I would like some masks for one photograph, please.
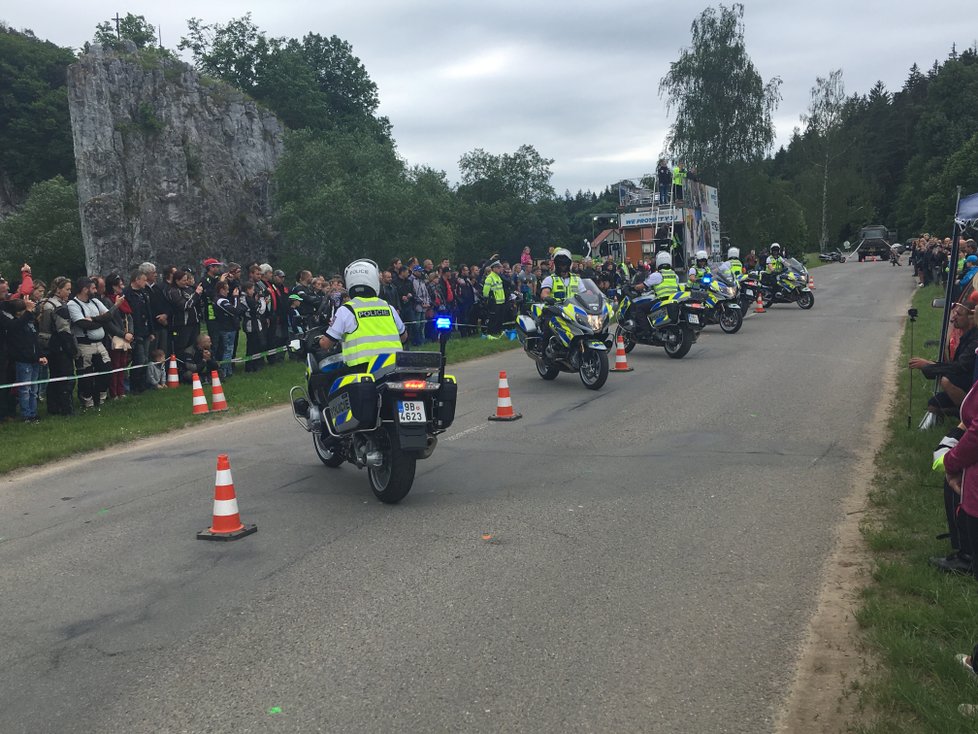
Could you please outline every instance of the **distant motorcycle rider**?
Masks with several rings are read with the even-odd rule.
[[[766,260],[766,268],[764,273],[762,273],[762,283],[771,286],[775,285],[778,277],[785,269],[784,261],[782,257],[781,246],[776,242],[770,246],[770,253]]]
[[[688,270],[688,280],[690,287],[700,287],[702,283],[703,278],[711,272],[708,265],[708,253],[704,250],[700,250],[696,252],[695,265]]]
[[[741,280],[745,272],[745,268],[743,263],[740,259],[740,252],[738,248],[734,247],[730,247],[727,252],[727,259],[726,263],[730,272],[738,281]]]
[[[637,280],[632,286],[635,291],[641,293],[651,290],[659,301],[666,298],[681,290],[681,285],[677,275],[673,269],[671,254],[666,251],[661,251],[656,254],[655,263],[656,269],[642,279]],[[643,301],[636,301],[635,310],[640,328],[649,325],[647,316],[651,311],[654,304],[653,298]]]
[[[586,290],[580,277],[570,271],[572,260],[570,252],[566,249],[560,248],[554,252],[553,258],[555,273],[547,277],[542,281],[540,295],[543,300],[550,297],[558,301],[564,301],[570,294],[583,292]]]

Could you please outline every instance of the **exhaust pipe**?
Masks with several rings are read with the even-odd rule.
[[[427,435],[427,443],[426,447],[419,457],[421,459],[425,459],[429,458],[435,449],[437,445],[438,441],[436,436],[432,435]]]

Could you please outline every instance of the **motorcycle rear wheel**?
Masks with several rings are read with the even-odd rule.
[[[688,353],[693,343],[693,335],[691,327],[687,325],[679,326],[679,332],[681,337],[678,342],[667,342],[664,346],[667,355],[671,358],[676,359],[680,359]]]
[[[804,292],[799,295],[797,302],[798,306],[804,310],[808,310],[812,308],[814,304],[814,295],[810,292]]]
[[[367,466],[368,478],[372,490],[377,499],[387,504],[395,504],[401,501],[409,492],[412,487],[416,469],[416,457],[408,455],[398,447],[396,439],[392,434],[394,428],[387,427],[375,434],[384,462],[379,467]]]
[[[549,381],[555,379],[559,373],[559,368],[548,361],[542,360],[535,360],[538,373],[542,379]]]
[[[342,447],[338,444],[327,445],[324,441],[321,433],[313,433],[313,444],[317,455],[324,465],[331,468],[338,468],[345,460],[343,454],[338,450]]]
[[[581,365],[579,371],[580,378],[584,386],[589,389],[594,390],[600,389],[606,382],[609,372],[609,361],[607,352],[601,351],[588,350],[581,356]]]
[[[743,323],[743,316],[741,310],[737,309],[726,309],[721,312],[718,323],[723,332],[729,334],[734,334],[739,331]]]

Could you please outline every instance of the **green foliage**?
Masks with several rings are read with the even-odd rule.
[[[127,13],[125,17],[119,19],[117,28],[115,20],[100,22],[96,27],[94,42],[99,45],[108,48],[119,49],[123,48],[122,41],[131,41],[139,49],[157,47],[157,32],[155,26],[147,22],[144,16]]]
[[[74,277],[85,274],[85,257],[81,234],[79,208],[75,185],[59,176],[32,186],[25,204],[18,212],[0,221],[0,262],[19,264],[26,261],[31,264],[35,276],[48,280],[59,275]]]
[[[8,178],[16,193],[25,192],[31,184],[59,175],[74,178],[74,158],[66,91],[66,69],[75,59],[72,51],[38,39],[30,31],[18,32],[0,24],[0,169]]]
[[[139,106],[134,116],[134,122],[143,132],[149,135],[158,133],[164,126],[163,121],[158,118],[151,104],[147,102],[142,102]]]
[[[335,36],[325,37],[311,32],[301,39],[270,38],[253,23],[249,13],[226,24],[206,24],[196,17],[188,20],[188,35],[181,39],[178,48],[191,51],[196,69],[231,84],[267,106],[291,129],[364,129],[380,137],[390,138],[389,121],[375,116],[379,101],[377,88],[347,42]]]

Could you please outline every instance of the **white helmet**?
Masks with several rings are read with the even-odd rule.
[[[344,278],[347,290],[352,297],[361,296],[377,296],[380,290],[379,267],[374,261],[367,259],[359,259],[349,264],[344,271]]]
[[[672,263],[672,258],[670,253],[666,251],[661,251],[656,254],[655,263],[657,271],[661,266],[667,265],[671,267]]]
[[[773,243],[772,243],[770,247],[770,251],[772,252],[775,250],[781,251],[781,247],[779,243],[775,242]]]
[[[734,258],[739,259],[740,255],[739,248],[733,247],[729,247],[727,255],[729,260]]]
[[[696,261],[703,260],[708,260],[708,253],[704,250],[698,250],[695,255]]]
[[[569,250],[565,248],[559,248],[554,251],[551,259],[555,261],[557,258],[562,256],[567,258],[568,261],[572,261],[572,256]]]

